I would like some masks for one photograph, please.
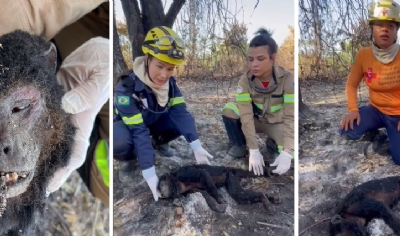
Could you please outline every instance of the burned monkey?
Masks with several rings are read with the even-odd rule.
[[[35,216],[41,213],[44,208],[46,196],[46,189],[48,182],[56,170],[68,164],[75,129],[69,119],[69,115],[63,112],[61,105],[61,99],[64,93],[63,88],[57,84],[56,75],[56,50],[53,44],[46,42],[43,38],[20,31],[15,31],[0,37],[0,165],[0,234],[17,235],[30,235],[33,228]]]
[[[359,235],[364,236],[369,235],[366,229],[366,227],[371,220],[375,218],[379,218],[385,221],[386,224],[392,228],[396,235],[400,235],[400,219],[391,209],[397,204],[400,199],[400,176],[399,176],[369,181],[354,188],[345,198],[339,206],[331,220],[330,225],[330,235],[335,236]]]
[[[225,212],[227,206],[217,191],[217,188],[226,186],[229,193],[239,204],[262,202],[265,208],[269,209],[269,202],[276,203],[280,202],[279,198],[272,197],[264,195],[263,193],[245,190],[241,187],[239,180],[240,178],[253,177],[260,177],[251,172],[245,170],[220,166],[200,165],[192,165],[188,166],[182,167],[168,174],[161,176],[158,186],[162,198],[176,198],[183,194],[191,192],[201,192],[210,208],[217,212]],[[271,170],[264,170],[264,176],[272,176]]]

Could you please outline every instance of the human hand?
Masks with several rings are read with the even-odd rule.
[[[264,174],[264,170],[263,166],[265,166],[265,164],[263,160],[263,156],[261,154],[258,149],[250,149],[249,166],[249,171],[251,171],[253,170],[255,175],[262,175]]]
[[[360,116],[359,111],[351,111],[353,112],[349,112],[340,122],[341,129],[345,129],[343,130],[347,131],[349,127],[353,130],[354,119],[355,120],[357,120],[357,125],[359,125],[361,120]]]
[[[46,191],[51,193],[59,189],[71,174],[75,170],[79,168],[85,161],[89,144],[89,139],[91,135],[95,118],[99,112],[102,106],[106,103],[109,98],[109,88],[110,84],[109,73],[109,40],[102,38],[95,38],[88,41],[69,55],[64,61],[57,75],[57,82],[62,85],[67,92],[62,99],[62,107],[64,111],[71,114],[71,123],[77,128],[71,152],[71,157],[67,166],[57,171],[50,181]]]
[[[291,164],[291,160],[292,156],[287,152],[285,151],[281,151],[280,155],[275,159],[274,163],[269,166],[277,166],[277,168],[271,172],[281,175],[287,172],[290,168]]]
[[[194,153],[197,164],[206,164],[210,165],[208,158],[213,158],[213,156],[206,151],[201,145],[199,140],[196,140],[192,142],[191,141],[190,145]]]
[[[146,181],[153,195],[154,200],[157,201],[158,201],[158,199],[160,195],[160,194],[157,189],[157,188],[159,181],[158,177],[155,174],[154,176],[149,178],[150,179],[146,179]]]

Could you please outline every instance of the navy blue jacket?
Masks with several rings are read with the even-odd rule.
[[[135,94],[138,98],[147,99],[148,108],[154,111],[159,112],[165,110],[165,107],[161,107],[158,103],[155,95],[150,88],[141,81],[133,72],[127,76],[122,78],[116,86],[114,97],[115,121],[123,120],[130,131],[135,149],[135,153],[138,159],[140,168],[145,170],[154,166],[154,151],[151,140],[148,126],[158,121],[162,114],[156,114],[142,107],[136,103],[132,95]],[[198,139],[194,118],[188,111],[181,92],[176,83],[175,78],[171,77],[169,80],[169,102],[170,106],[168,110],[168,115],[177,128],[179,133],[184,136],[189,143]]]

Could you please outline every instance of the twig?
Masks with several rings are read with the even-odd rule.
[[[97,199],[95,200],[96,204],[96,211],[94,220],[93,225],[92,232],[92,236],[95,236],[96,234],[96,227],[97,223],[100,210],[101,204],[99,199]]]
[[[268,226],[278,228],[287,229],[288,227],[281,226],[273,224],[269,224],[264,222],[256,222],[259,224]]]
[[[299,235],[302,235],[303,234],[308,230],[314,227],[319,224],[331,219],[331,217],[327,218],[326,218],[319,221],[310,226],[299,233]]]

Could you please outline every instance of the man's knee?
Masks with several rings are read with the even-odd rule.
[[[356,121],[353,127],[355,128],[353,130],[349,128],[346,132],[344,129],[339,128],[338,132],[340,136],[341,137],[346,140],[357,140],[362,138],[364,134],[357,131],[356,126]]]

